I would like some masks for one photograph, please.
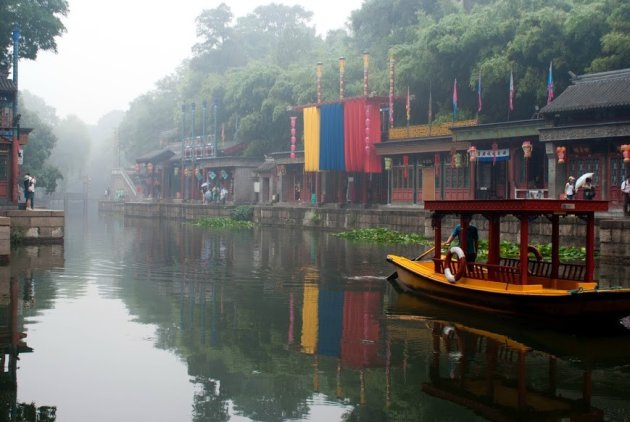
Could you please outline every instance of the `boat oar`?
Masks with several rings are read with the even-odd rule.
[[[433,246],[421,254],[417,257],[412,260],[414,261],[418,261],[420,260],[435,250],[435,246]],[[387,281],[395,280],[398,276],[396,271],[387,277]]]

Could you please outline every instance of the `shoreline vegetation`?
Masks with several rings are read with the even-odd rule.
[[[387,229],[380,228],[376,229],[360,229],[343,232],[334,235],[349,240],[359,242],[387,244],[400,244],[404,245],[415,244],[426,246],[433,246],[433,239],[428,239],[423,236],[416,234],[403,233]],[[560,259],[564,262],[569,262],[584,261],[586,257],[586,251],[584,247],[576,247],[570,246],[560,248]],[[516,243],[501,241],[500,245],[501,257],[508,258],[518,258],[520,253],[520,246]],[[539,250],[544,260],[550,260],[551,256],[551,243],[546,244],[537,244],[533,245]],[[484,240],[480,240],[479,244],[478,259],[482,261],[487,259],[488,243]],[[447,249],[443,247],[445,253]]]

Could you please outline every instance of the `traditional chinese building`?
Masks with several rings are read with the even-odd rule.
[[[611,208],[618,208],[622,206],[623,198],[620,188],[624,175],[630,174],[630,68],[621,70],[574,76],[571,85],[560,95],[540,111],[547,125],[539,130],[539,139],[544,146],[549,165],[550,196],[557,198],[563,191],[564,184],[570,175],[577,177],[588,172],[593,172],[593,183],[596,189],[596,198],[610,201]]]

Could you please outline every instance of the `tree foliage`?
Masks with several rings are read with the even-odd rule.
[[[215,128],[213,112],[206,117],[198,115],[196,134],[203,123],[214,132],[224,126],[226,139],[249,143],[245,153],[253,155],[288,149],[288,123],[291,106],[314,103],[316,99],[315,63],[323,63],[322,94],[324,102],[339,99],[339,56],[346,57],[345,96],[363,95],[363,51],[370,51],[369,90],[379,95],[387,95],[389,88],[388,59],[392,54],[396,61],[396,96],[402,98],[408,90],[415,96],[411,106],[411,124],[427,123],[430,96],[433,115],[439,121],[452,119],[452,92],[454,79],[458,80],[459,118],[475,117],[477,101],[476,84],[481,73],[483,106],[479,119],[488,122],[531,118],[537,108],[546,104],[546,83],[549,64],[553,63],[555,89],[558,94],[570,84],[569,70],[577,74],[630,67],[630,7],[623,0],[394,0],[368,0],[350,16],[350,32],[339,30],[329,32],[325,39],[316,34],[311,24],[312,14],[301,7],[272,4],[258,7],[248,15],[235,19],[229,6],[225,4],[202,12],[197,20],[198,43],[193,48],[194,56],[179,68],[168,90],[148,93],[134,101],[120,129],[125,134],[126,152],[133,155],[145,153],[156,146],[156,131],[179,127],[179,133],[190,133],[189,129],[182,130],[181,124],[191,125],[191,118],[180,110],[182,105],[206,101],[217,108]],[[515,109],[508,114],[509,74],[515,78]],[[402,124],[404,104],[398,100],[397,124]]]
[[[66,0],[49,0],[42,2],[11,0],[2,0],[0,4],[0,71],[8,71],[12,61],[12,47],[11,34],[16,23],[20,26],[22,36],[20,43],[20,58],[35,59],[40,50],[57,52],[55,37],[62,35],[66,30],[61,20],[68,12],[68,5]]]
[[[63,179],[61,172],[53,165],[48,162],[49,157],[57,142],[57,138],[53,132],[52,124],[41,119],[38,114],[21,105],[20,109],[22,116],[22,127],[34,129],[29,135],[29,142],[24,148],[23,166],[22,169],[23,173],[29,173],[37,178],[37,187],[44,187],[48,193],[53,192],[56,190],[58,180]]]

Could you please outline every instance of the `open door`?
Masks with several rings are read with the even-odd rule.
[[[433,167],[422,167],[422,201],[435,200],[435,172]]]

